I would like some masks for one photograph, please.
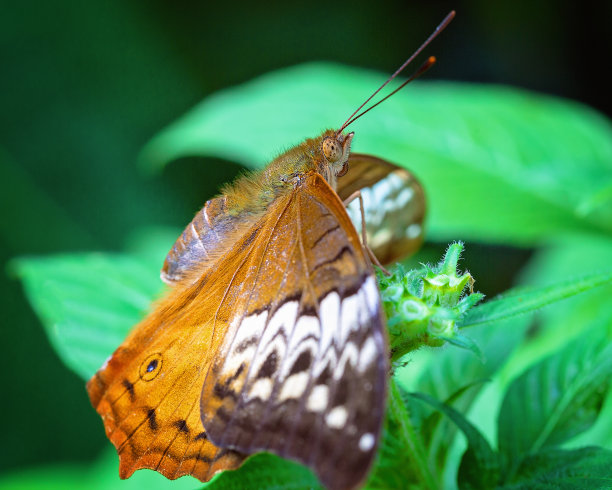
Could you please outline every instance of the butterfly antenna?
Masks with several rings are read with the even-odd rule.
[[[374,108],[379,105],[404,87],[409,83],[418,78],[426,72],[436,62],[436,58],[434,56],[430,56],[426,62],[422,64],[418,70],[405,81],[397,88],[385,97],[351,119],[344,124],[342,130],[348,126]]]
[[[374,92],[353,112],[337,132],[337,134],[341,133],[347,126],[377,105],[398,91],[411,81],[417,78],[430,68],[435,61],[435,58],[430,58],[405,82],[397,89],[389,95],[359,115],[355,115],[386,86],[390,82],[404,70],[423,50],[429,44],[446,28],[456,15],[454,10],[447,15],[434,31],[410,57]]]

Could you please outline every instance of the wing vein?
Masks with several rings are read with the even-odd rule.
[[[250,302],[261,272],[261,266],[266,255],[272,237],[276,231],[279,223],[289,207],[295,196],[295,193],[287,199],[287,203],[279,214],[266,240],[257,269],[256,277],[252,283],[251,290],[238,325],[244,320]],[[248,384],[251,375],[253,363],[249,363],[244,383],[241,388],[240,392],[237,395],[241,405],[245,388]],[[266,320],[266,323],[258,342],[256,349],[255,358],[259,351],[266,327],[269,323],[271,315],[269,314]],[[235,417],[235,414],[239,411],[239,407],[236,407],[227,423],[227,428],[231,425]],[[234,344],[238,329],[237,327],[233,333],[232,341],[229,345],[229,352]],[[225,435],[221,440],[219,445],[223,447],[225,440]],[[227,356],[222,365],[225,366],[227,360]],[[245,260],[251,255],[246,253]]]

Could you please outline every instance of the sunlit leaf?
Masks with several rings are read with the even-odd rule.
[[[283,490],[322,489],[320,484],[312,472],[304,466],[267,453],[262,453],[249,458],[238,471],[227,471],[222,473],[204,487],[208,490],[241,490],[247,488],[262,488]]]
[[[485,489],[490,488],[497,483],[499,475],[499,465],[497,456],[481,433],[459,412],[450,406],[422,393],[413,393],[412,396],[423,401],[444,414],[462,431],[468,442],[468,447],[463,457],[459,472],[459,488]]]
[[[507,474],[511,475],[516,471],[522,457],[539,452],[544,448],[557,446],[587,429],[594,423],[599,414],[610,383],[612,372],[612,346],[605,332],[592,332],[590,337],[570,345],[532,367],[514,381],[510,386],[503,401],[498,420],[498,438],[499,450],[505,459]]]
[[[470,310],[460,324],[462,328],[503,320],[531,312],[548,305],[605,284],[612,284],[612,272],[607,272],[569,279],[553,285],[537,288],[520,288],[506,292],[498,297],[481,304]]]
[[[121,342],[131,327],[138,322],[148,309],[153,298],[161,292],[162,285],[156,268],[145,265],[141,261],[126,255],[90,253],[59,256],[24,258],[13,261],[12,270],[22,281],[28,298],[42,321],[49,339],[64,362],[84,379],[89,379]]]
[[[612,229],[612,201],[609,190],[612,185],[612,127],[609,121],[592,110],[575,103],[506,87],[424,82],[417,83],[351,126],[356,133],[353,150],[371,153],[412,168],[424,183],[431,207],[429,218],[429,236],[441,239],[474,239],[530,243],[564,229]],[[154,138],[143,151],[142,162],[150,168],[158,168],[173,159],[188,155],[218,156],[254,167],[260,167],[284,149],[329,127],[337,127],[384,78],[382,74],[335,65],[314,63],[274,72],[246,84],[211,96]]]
[[[572,450],[553,450],[543,451],[528,458],[523,462],[511,484],[500,486],[498,490],[516,490],[528,488],[590,489],[608,489],[612,487],[612,451],[594,447],[587,447],[582,449]]]

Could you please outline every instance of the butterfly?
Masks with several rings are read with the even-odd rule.
[[[247,455],[264,450],[300,462],[312,468],[323,484],[330,489],[354,488],[364,481],[375,457],[384,417],[389,361],[381,300],[371,259],[387,263],[417,248],[421,241],[425,202],[422,187],[410,172],[382,159],[349,152],[354,133],[344,132],[361,107],[342,126],[306,140],[270,162],[264,170],[241,177],[204,205],[168,253],[160,276],[171,288],[144,320],[139,323],[87,384],[90,400],[102,418],[107,436],[120,454],[120,477],[127,478],[138,468],[151,468],[172,479],[188,474],[206,482],[218,471],[238,468]],[[365,229],[361,237],[344,203],[357,195],[348,208]]]

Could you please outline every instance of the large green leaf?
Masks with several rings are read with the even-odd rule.
[[[525,372],[511,384],[503,401],[498,420],[498,444],[500,452],[504,458],[508,475],[514,474],[522,458],[547,448],[557,446],[590,427],[599,415],[612,375],[612,345],[609,340],[606,330],[591,333],[590,337],[582,339],[540,362]]]
[[[408,365],[398,373],[401,384],[411,391],[416,391],[427,394],[438,400],[450,400],[459,389],[471,383],[475,384],[467,390],[451,403],[454,409],[466,414],[477,397],[484,391],[488,397],[486,405],[476,419],[480,429],[493,441],[494,413],[501,402],[502,396],[497,385],[485,382],[491,379],[522,339],[527,325],[527,317],[493,323],[489,325],[479,325],[470,330],[469,334],[479,345],[485,356],[485,363],[471,352],[449,346],[445,349],[421,350],[415,353]],[[455,425],[446,418],[440,420],[427,443],[430,464],[440,472],[445,471],[445,486],[455,480],[455,475],[448,462],[461,454],[450,454],[457,433]]]
[[[579,343],[590,337],[593,331],[612,325],[612,283],[595,288],[586,294],[580,294],[538,311],[535,317],[535,327],[531,332],[529,341],[522,344],[500,374],[501,383],[506,385],[531,365],[566,345]],[[596,275],[603,270],[610,270],[610,259],[612,255],[612,241],[610,236],[580,235],[572,235],[553,240],[549,246],[539,250],[529,263],[521,278],[521,283],[537,288],[563,281],[569,277],[583,277],[588,273]],[[593,427],[579,436],[572,444],[576,447],[588,444],[598,444],[612,450],[612,392],[609,402],[605,404],[601,415]]]
[[[301,465],[267,453],[260,453],[248,459],[239,470],[223,472],[204,487],[208,490],[240,490],[248,488],[261,488],[281,490],[320,489],[322,488],[314,474],[307,468]]]
[[[612,451],[594,447],[588,447],[571,451],[565,450],[547,450],[529,457],[522,463],[516,476],[512,483],[501,487],[500,490],[540,489],[588,490],[607,489],[612,488]]]
[[[468,447],[463,457],[459,472],[459,488],[482,489],[488,489],[497,483],[499,476],[499,465],[497,456],[488,443],[475,426],[470,423],[462,414],[447,404],[443,403],[428,395],[420,393],[412,393],[413,397],[425,402],[437,410],[445,414],[464,434],[468,443]]]
[[[149,309],[152,300],[159,296],[164,287],[158,272],[167,251],[178,234],[178,230],[148,227],[136,230],[128,237],[125,254],[97,253],[87,253],[41,257],[25,257],[13,260],[10,264],[10,271],[22,280],[27,297],[44,325],[46,333],[59,356],[67,365],[84,379],[88,379],[123,340],[131,327],[138,323]]]
[[[482,363],[474,356],[455,348],[435,353],[418,353],[406,369],[400,371],[400,379],[405,386],[431,395],[440,400],[445,400],[456,390],[467,383],[492,377],[518,344],[521,339],[529,318],[525,316],[517,318],[520,314],[530,313],[534,310],[612,281],[612,274],[599,273],[551,285],[527,289],[517,289],[482,304],[469,311],[462,327],[474,326],[469,332],[485,354],[486,362]],[[473,419],[478,421],[479,428],[494,439],[495,435],[494,415],[503,397],[503,386],[497,382],[488,386],[484,384],[469,390],[452,404],[456,408],[466,413],[478,395],[484,390],[487,402],[478,404],[478,413]],[[428,443],[431,464],[435,464],[441,472],[446,466],[456,431],[450,422],[443,418],[435,429]]]
[[[508,319],[523,314],[529,313],[555,302],[562,300],[602,285],[612,285],[612,272],[605,272],[566,280],[556,284],[537,288],[518,288],[507,292],[493,299],[479,305],[468,311],[465,318],[461,322],[462,328]]]
[[[354,150],[372,153],[411,167],[424,182],[431,206],[429,235],[441,239],[461,238],[529,243],[564,229],[612,229],[612,128],[608,120],[589,109],[574,103],[505,87],[442,83],[417,83],[356,123]],[[384,75],[346,67],[318,63],[304,65],[272,73],[236,88],[211,96],[153,139],[143,151],[142,160],[149,167],[158,168],[173,159],[188,155],[219,156],[255,167],[261,166],[284,148],[317,134],[326,127],[336,127],[384,79]]]
[[[402,396],[404,392],[392,376],[389,383],[389,393],[384,430],[380,443],[377,460],[367,482],[366,488],[374,490],[393,488],[415,488],[434,489],[438,487],[437,480],[439,476],[428,462],[423,440],[417,429],[412,413],[413,405],[412,400],[408,395]]]
[[[608,283],[594,289],[586,294],[580,294],[537,312],[537,329],[533,331],[529,343],[524,344],[505,370],[504,378],[508,379],[513,378],[531,364],[583,336],[589,336],[588,332],[601,325],[612,324],[612,302],[608,300],[612,295],[612,284]],[[612,236],[578,234],[560,237],[550,242],[548,246],[538,250],[521,275],[520,282],[530,287],[545,288],[552,284],[565,282],[569,278],[586,278],[588,273],[594,277],[605,271],[610,271],[612,266]]]
[[[23,281],[26,294],[42,322],[52,344],[64,362],[84,379],[88,379],[123,340],[130,328],[137,323],[148,309],[152,299],[160,293],[162,285],[156,269],[129,255],[90,253],[19,259],[12,263],[13,272]]]

